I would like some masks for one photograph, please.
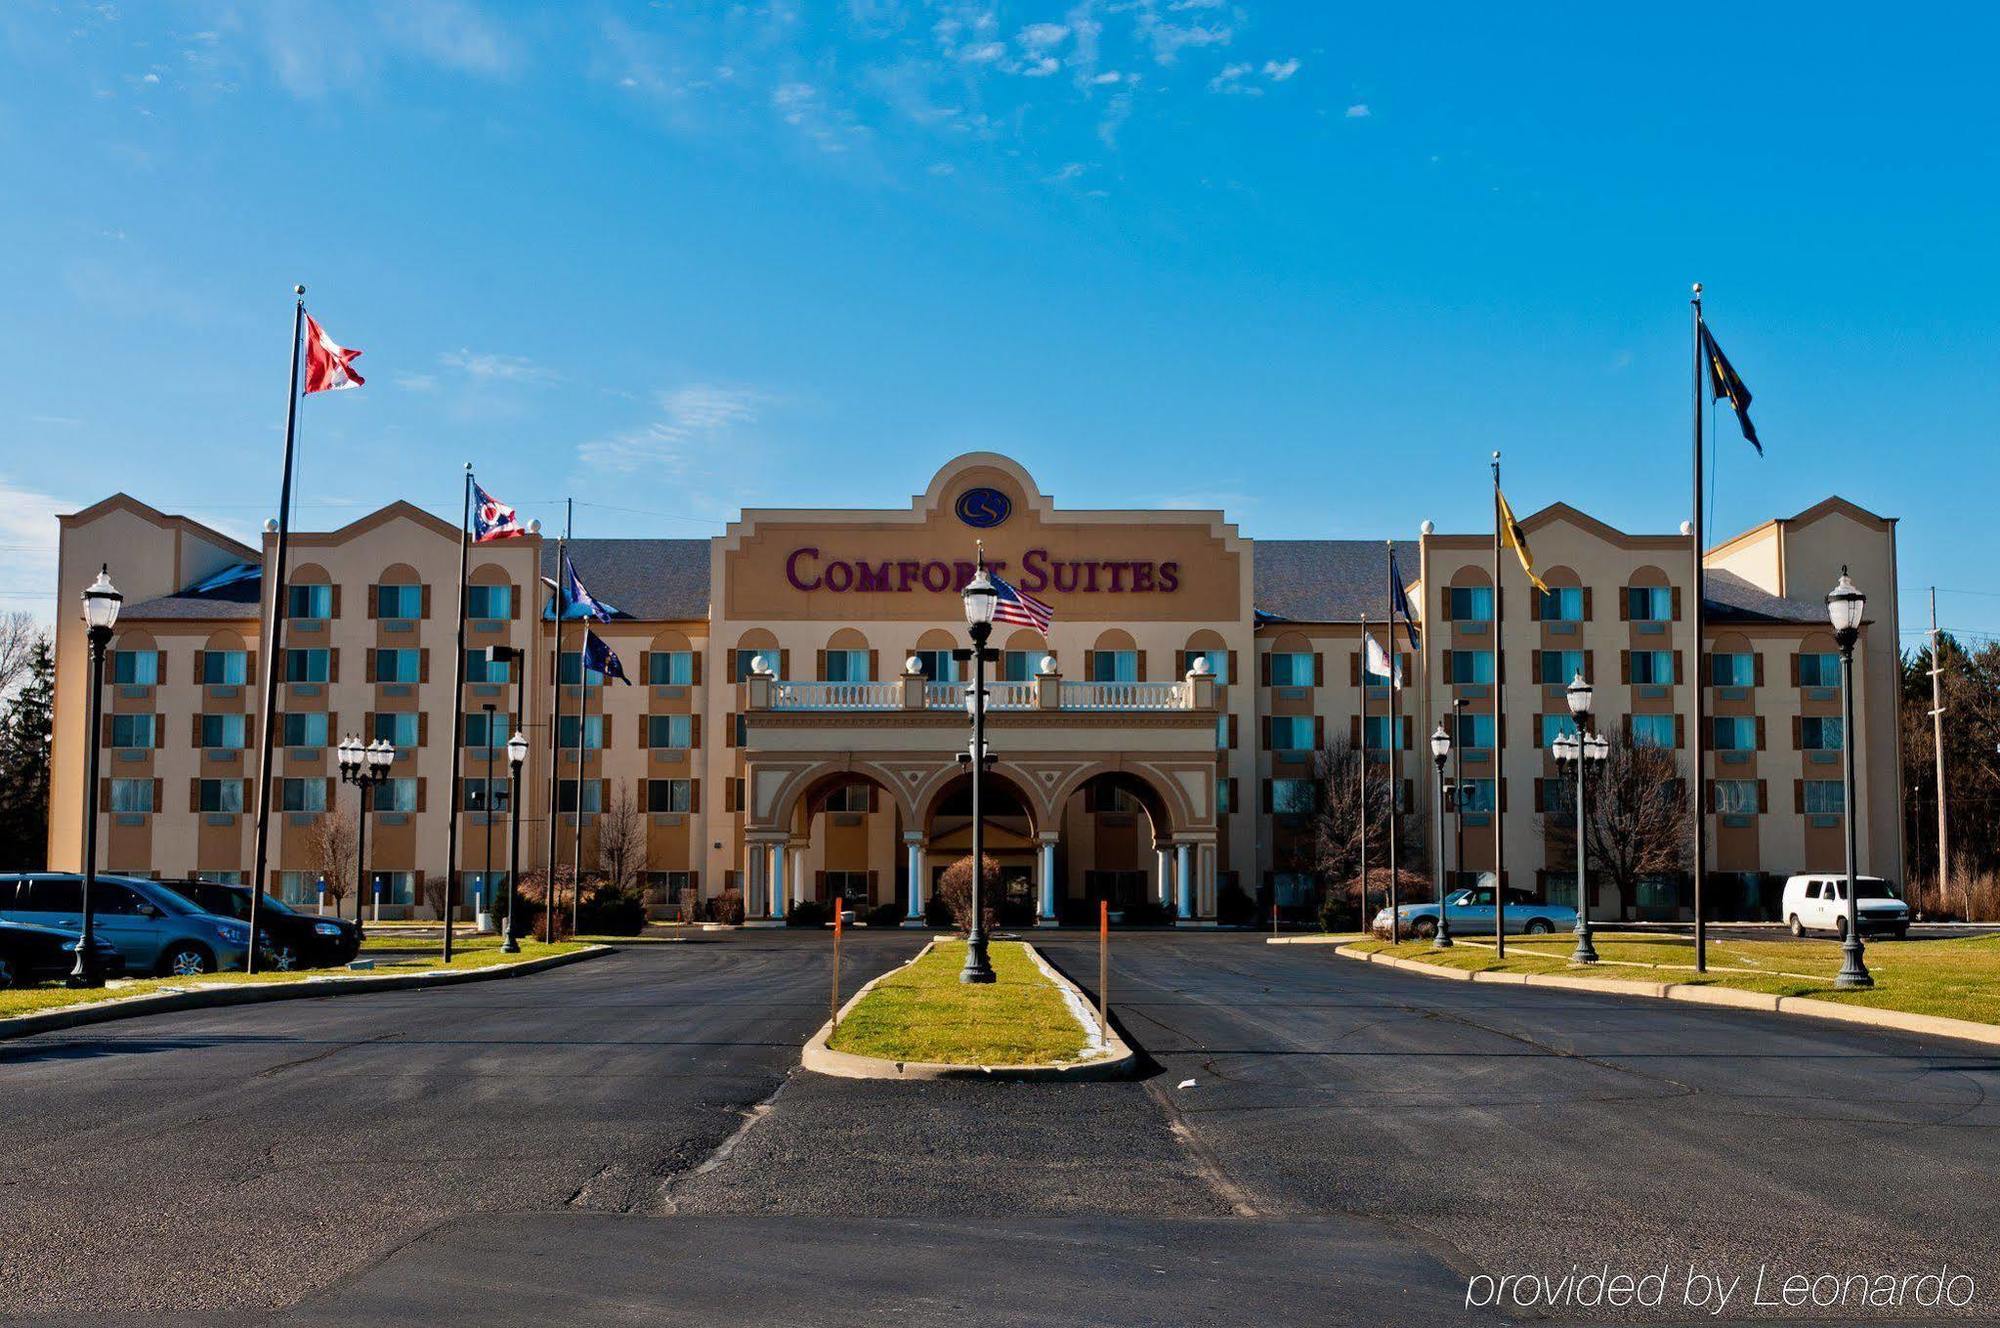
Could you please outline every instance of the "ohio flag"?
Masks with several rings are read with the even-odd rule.
[[[526,527],[520,522],[515,509],[500,502],[481,487],[475,479],[473,483],[473,530],[474,542],[484,542],[527,535]]]

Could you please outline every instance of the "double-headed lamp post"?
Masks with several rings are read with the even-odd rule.
[[[357,824],[357,866],[355,888],[355,922],[358,929],[362,926],[363,899],[367,889],[366,838],[372,789],[387,779],[396,756],[396,749],[388,740],[380,738],[366,743],[357,735],[350,734],[336,748],[341,781],[356,785],[359,791],[359,814]]]
[[[1842,964],[1834,982],[1837,988],[1852,989],[1871,988],[1874,984],[1862,958],[1864,949],[1859,930],[1856,873],[1857,846],[1853,679],[1854,649],[1864,615],[1865,597],[1850,578],[1844,565],[1838,582],[1826,598],[1828,614],[1841,655],[1843,715],[1842,735],[1843,761],[1843,818],[1845,830],[1845,929]]]
[[[86,625],[90,663],[90,681],[87,734],[89,750],[83,849],[82,922],[75,963],[69,978],[72,985],[94,987],[104,983],[94,948],[93,888],[96,876],[96,850],[102,739],[102,699],[105,654],[124,598],[108,578],[108,564],[103,564],[98,577],[82,594],[82,617]]]
[[[1446,914],[1446,875],[1444,863],[1445,769],[1453,749],[1453,737],[1441,721],[1429,739],[1436,772],[1436,826],[1435,835],[1436,851],[1434,861],[1439,916],[1434,937],[1434,945],[1442,949],[1452,945]]]
[[[968,756],[971,782],[971,916],[966,956],[960,975],[962,984],[991,984],[996,978],[989,961],[982,898],[984,846],[982,790],[985,761],[986,664],[997,656],[987,645],[997,605],[997,592],[985,568],[981,546],[976,572],[963,591],[964,608],[972,647],[968,650],[953,650],[953,658],[970,662],[973,667],[973,687],[967,698],[972,733]]]
[[[1576,807],[1576,945],[1571,956],[1572,963],[1592,964],[1600,961],[1594,947],[1588,913],[1589,902],[1586,871],[1587,851],[1585,804],[1585,773],[1587,764],[1603,762],[1609,755],[1608,740],[1591,731],[1594,689],[1579,672],[1566,689],[1567,700],[1575,725],[1574,732],[1559,735],[1552,743],[1552,752],[1558,763],[1575,762],[1577,778]]]
[[[505,918],[505,934],[501,948],[504,953],[518,953],[519,947],[515,931],[514,903],[519,859],[520,835],[520,778],[530,743],[518,728],[506,744],[507,756],[510,768],[510,847],[507,880],[508,894]]]

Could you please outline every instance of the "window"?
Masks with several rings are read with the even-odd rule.
[[[462,808],[468,812],[507,812],[510,807],[511,780],[497,775],[488,783],[484,776],[462,780]]]
[[[1756,749],[1756,727],[1754,718],[1745,716],[1717,716],[1711,720],[1712,748],[1717,751],[1750,751]]]
[[[1136,682],[1138,678],[1138,652],[1134,650],[1099,650],[1092,652],[1089,681],[1101,683],[1119,683]]]
[[[1296,686],[1301,687],[1314,685],[1316,676],[1315,656],[1304,652],[1273,652],[1267,656],[1270,685],[1278,687]]]
[[[157,685],[159,673],[159,651],[113,651],[113,682],[122,685]]]
[[[1674,656],[1672,651],[1632,651],[1629,656],[1630,682],[1636,685],[1671,685],[1676,681],[1674,674]]]
[[[297,906],[317,906],[320,877],[313,871],[286,870],[278,872],[277,897],[285,904]]]
[[[691,781],[684,779],[653,779],[647,781],[647,811],[654,813],[685,813],[691,810]]]
[[[558,726],[558,744],[565,753],[575,751],[578,737],[578,716],[565,714],[561,717]],[[586,750],[596,750],[602,748],[603,730],[603,715],[584,716],[583,741]]]
[[[1581,587],[1555,587],[1543,594],[1541,602],[1541,620],[1551,622],[1579,622],[1583,620],[1584,593]]]
[[[693,668],[693,651],[664,651],[650,653],[648,685],[692,686]]]
[[[153,803],[154,781],[149,778],[112,778],[110,782],[110,811],[117,813],[149,813],[155,810]]]
[[[1714,811],[1723,814],[1748,815],[1757,813],[1759,809],[1758,785],[1756,780],[1730,779],[1719,779],[1714,782]]]
[[[239,870],[203,870],[195,872],[195,879],[212,883],[230,885],[243,885],[245,873]]]
[[[1205,659],[1217,686],[1228,684],[1228,651],[1224,649],[1209,650],[1191,650],[1179,652],[1178,673],[1183,676],[1191,671],[1197,659]]]
[[[377,713],[374,717],[374,730],[371,739],[388,741],[394,747],[404,749],[413,748],[418,745],[419,730],[418,715],[413,712],[397,713]]]
[[[824,873],[824,887],[828,901],[839,901],[850,907],[866,908],[870,901],[868,873],[864,871],[849,871],[829,870]]]
[[[372,898],[383,905],[396,906],[408,906],[415,904],[416,886],[415,873],[404,871],[378,871],[372,873]]]
[[[858,683],[871,681],[870,654],[867,650],[829,650],[824,652],[825,664],[824,682]]]
[[[1546,685],[1566,685],[1583,672],[1583,652],[1579,650],[1566,650],[1554,651],[1547,650],[1540,652],[1540,665],[1539,682]]]
[[[560,656],[559,677],[560,683],[564,685],[578,685],[581,674],[588,673],[583,679],[584,686],[597,686],[603,683],[604,675],[596,670],[583,671],[580,651],[566,651]]]
[[[1493,599],[1491,587],[1452,587],[1449,591],[1449,619],[1454,622],[1487,622],[1493,619]]]
[[[467,588],[467,614],[470,619],[490,620],[511,618],[513,614],[513,597],[514,587],[510,585],[474,585]]]
[[[1033,680],[1039,660],[1037,652],[1018,650],[1003,651],[1000,660],[997,680],[1005,682],[1027,682]]]
[[[1458,811],[1469,813],[1492,813],[1495,809],[1495,782],[1492,778],[1464,779],[1458,786],[1459,794]]]
[[[650,715],[646,717],[647,735],[647,745],[653,748],[684,749],[692,747],[692,716],[684,714]]]
[[[1227,750],[1230,746],[1231,722],[1232,716],[1224,711],[1217,714],[1216,733],[1216,746],[1218,750]]]
[[[957,661],[953,659],[949,650],[915,650],[912,655],[918,662],[919,671],[931,681],[947,683],[959,681]]]
[[[288,587],[287,617],[298,619],[325,619],[331,617],[332,605],[332,587],[328,585],[309,585],[295,584]]]
[[[1314,800],[1314,790],[1313,781],[1305,779],[1275,779],[1271,782],[1271,805],[1274,812],[1281,814],[1306,814],[1312,812]]]
[[[1839,656],[1833,653],[1801,653],[1798,657],[1799,685],[1803,687],[1836,687],[1840,685]]]
[[[1215,794],[1216,810],[1218,814],[1225,814],[1232,811],[1230,792],[1232,785],[1232,781],[1226,778],[1216,779],[1214,786]]]
[[[495,654],[500,650],[508,650],[508,646],[487,646],[478,650],[466,650],[466,682],[512,682],[514,678],[514,660],[507,654]]]
[[[761,656],[765,658],[767,665],[776,668],[781,657],[775,648],[768,649],[740,648],[735,653],[735,681],[740,683],[752,676],[754,661]]]
[[[245,746],[246,734],[246,717],[241,714],[205,714],[200,717],[200,746],[206,749],[241,749]]]
[[[823,809],[832,812],[866,812],[870,810],[871,787],[864,784],[849,784],[833,790],[828,794]]]
[[[326,808],[326,793],[327,781],[322,778],[286,778],[281,781],[281,808],[287,812],[324,812]]]
[[[1366,751],[1386,751],[1392,746],[1390,721],[1392,717],[1384,715],[1372,715],[1367,718],[1363,728],[1363,740]],[[1403,741],[1402,745],[1407,745],[1411,721],[1409,716],[1399,716],[1399,728]]]
[[[385,619],[416,619],[422,616],[422,586],[412,584],[383,584],[376,587],[377,617]]]
[[[1446,683],[1451,684],[1490,684],[1493,680],[1493,652],[1484,650],[1452,650],[1445,653]]]
[[[1633,621],[1670,621],[1673,616],[1671,587],[1662,586],[1627,586],[1626,593],[1629,619]]]
[[[1634,746],[1670,748],[1675,746],[1676,716],[1669,714],[1630,715],[1631,741]]]
[[[579,783],[576,779],[560,780],[558,787],[558,810],[567,813],[577,813]],[[602,796],[602,782],[597,780],[582,781],[583,814],[596,814],[601,810]]]
[[[1272,876],[1273,902],[1281,907],[1294,907],[1310,904],[1315,897],[1315,880],[1311,874],[1300,872],[1275,872]]]
[[[1710,656],[1710,685],[1721,687],[1746,687],[1755,685],[1755,655],[1748,653],[1716,653]]]
[[[1270,716],[1269,721],[1270,746],[1273,751],[1290,752],[1307,752],[1314,748],[1314,722],[1311,716]]]
[[[198,810],[204,812],[227,813],[240,813],[244,811],[243,796],[244,781],[240,779],[203,779],[198,782],[197,793]]]
[[[329,651],[323,648],[313,649],[286,649],[284,681],[288,683],[325,683],[329,676]]]
[[[205,651],[200,654],[200,676],[198,681],[206,685],[243,685],[247,679],[247,652],[239,650],[225,651]]]
[[[375,680],[379,683],[414,683],[421,680],[421,654],[419,650],[410,648],[395,649],[377,649],[373,651],[375,666]]]
[[[1494,717],[1489,713],[1460,713],[1458,717],[1457,732],[1455,739],[1457,745],[1468,750],[1491,749],[1494,745]]]
[[[304,748],[323,747],[327,745],[328,725],[328,715],[324,712],[289,712],[282,715],[281,745],[290,748]]]
[[[1844,813],[1843,783],[1838,780],[1804,780],[1803,785],[1803,807],[1806,814],[1837,815]]]
[[[1545,748],[1550,746],[1558,736],[1573,736],[1578,731],[1574,718],[1567,714],[1543,714],[1536,717],[1537,745]]]
[[[412,776],[387,779],[373,790],[370,805],[374,811],[410,813],[417,811],[418,797],[418,780]]]
[[[1800,719],[1801,747],[1813,751],[1837,751],[1843,748],[1843,721],[1838,718],[1808,716]]]
[[[110,744],[114,749],[150,748],[155,745],[156,716],[149,714],[116,714],[111,717],[111,735]]]
[[[489,713],[483,712],[465,715],[465,746],[473,748],[504,747],[509,737],[511,718],[498,712]]]

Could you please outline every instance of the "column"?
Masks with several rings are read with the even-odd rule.
[[[805,877],[807,844],[795,843],[790,846],[788,859],[791,874],[790,891],[790,900],[795,903],[805,900],[807,896]]]
[[[1178,889],[1178,917],[1183,920],[1192,919],[1195,915],[1194,885],[1192,867],[1192,856],[1193,844],[1183,841],[1177,845],[1178,855],[1176,882]]]
[[[745,844],[747,887],[744,898],[744,908],[746,919],[757,915],[757,910],[768,902],[765,887],[765,875],[766,859],[763,845],[756,841],[749,841]]]
[[[920,833],[906,832],[904,836],[907,863],[908,901],[906,925],[921,925],[925,917],[925,894],[923,878],[923,838]]]
[[[788,911],[785,898],[786,888],[786,845],[780,841],[768,845],[770,860],[767,878],[770,892],[770,914],[773,919],[782,919]]]
[[[1056,837],[1046,834],[1041,837],[1038,856],[1038,880],[1040,888],[1041,900],[1039,921],[1045,925],[1055,925],[1058,920],[1057,908],[1058,900],[1056,873]]]
[[[1175,907],[1173,852],[1171,845],[1163,842],[1156,844],[1156,861],[1158,877],[1158,901],[1162,908],[1172,911]]]

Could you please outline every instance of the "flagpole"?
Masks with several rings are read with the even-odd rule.
[[[561,702],[560,663],[566,587],[563,580],[573,516],[573,502],[566,500],[565,530],[558,542],[553,591],[554,639],[551,676],[552,696],[552,719],[550,727],[550,757],[543,938],[545,943],[553,943],[557,900],[556,885],[558,864]]]
[[[1705,778],[1705,684],[1708,671],[1703,653],[1705,607],[1703,555],[1703,388],[1701,283],[1693,283],[1691,302],[1693,342],[1693,510],[1692,528],[1694,676],[1692,680],[1694,841],[1692,880],[1696,972],[1706,972],[1707,946],[1705,907],[1707,788]]]
[[[1359,756],[1360,760],[1360,804],[1359,809],[1360,839],[1360,893],[1362,924],[1364,928],[1368,925],[1367,905],[1368,901],[1367,869],[1368,863],[1368,759],[1367,736],[1368,708],[1368,664],[1366,647],[1368,639],[1368,620],[1365,611],[1360,618],[1361,636],[1359,646],[1361,691]]]
[[[1400,796],[1400,725],[1398,691],[1399,670],[1394,630],[1395,622],[1395,606],[1393,542],[1385,540],[1387,559],[1386,571],[1391,585],[1385,631],[1386,652],[1389,664],[1389,761],[1390,795],[1388,814],[1388,848],[1389,870],[1388,900],[1391,917],[1392,944],[1399,940],[1399,922],[1397,912],[1399,897],[1398,831],[1398,804]],[[1364,702],[1366,680],[1364,671]]]
[[[452,697],[450,819],[448,825],[446,880],[444,892],[442,962],[447,966],[452,962],[453,940],[453,910],[457,871],[462,794],[460,774],[463,743],[467,593],[473,469],[470,461],[464,465],[461,526],[461,555],[459,568]]]
[[[1503,600],[1501,583],[1502,522],[1500,476],[1500,451],[1492,452],[1491,464],[1494,489],[1493,594],[1493,638],[1494,654],[1492,764],[1494,789],[1493,824],[1494,829],[1496,954],[1501,961],[1506,958],[1504,851],[1504,816],[1501,811],[1504,785],[1504,653],[1502,644]]]
[[[282,631],[287,608],[287,577],[289,541],[289,512],[293,479],[303,317],[303,285],[295,285],[295,304],[285,441],[269,625],[265,635],[265,673],[260,704],[258,777],[245,972],[256,973],[259,904],[266,884],[275,703],[282,653]]]
[[[589,686],[587,672],[587,648],[592,629],[586,623],[586,636],[579,650],[579,697],[576,738],[574,746],[577,779],[576,811],[573,826],[572,862],[573,866],[571,923],[572,935],[576,933],[580,912],[580,895],[582,868],[581,852],[584,808],[585,734],[588,716]]]

